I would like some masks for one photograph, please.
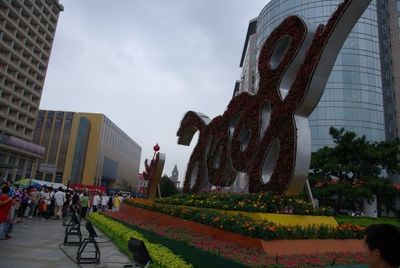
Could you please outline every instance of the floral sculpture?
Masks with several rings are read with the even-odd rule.
[[[154,153],[154,155],[149,165],[148,160],[147,158],[145,161],[145,171],[143,171],[143,176],[146,181],[148,181],[148,186],[146,196],[147,199],[152,199],[156,197],[157,189],[159,190],[159,188],[158,188],[162,173],[165,161],[165,154],[161,153],[159,153],[160,147],[157,142],[157,144],[153,147]]]
[[[249,192],[270,191],[279,195],[297,195],[302,191],[308,176],[311,154],[311,138],[308,118],[319,102],[338,54],[348,35],[372,0],[345,0],[338,7],[326,24],[317,26],[308,23],[298,16],[291,16],[285,19],[271,34],[263,45],[258,60],[258,69],[260,77],[257,94],[242,93],[231,100],[224,114],[211,120],[205,115],[191,111],[184,116],[177,134],[179,144],[189,145],[195,132],[199,131],[199,138],[190,158],[184,182],[184,192],[198,192],[210,190],[211,186],[231,186],[239,172],[247,173],[249,177]]]

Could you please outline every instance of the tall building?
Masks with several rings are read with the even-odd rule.
[[[46,152],[39,165],[36,175],[37,179],[75,185],[93,185],[122,190],[131,190],[137,188],[137,175],[139,171],[141,152],[141,147],[103,114],[83,113],[56,111],[39,110],[35,128],[33,142],[37,143],[46,148]]]
[[[378,0],[378,14],[381,36],[380,35],[381,45],[381,57],[386,65],[382,72],[384,89],[388,89],[385,92],[385,106],[387,103],[387,127],[389,128],[388,137],[390,139],[399,135],[400,127],[400,48],[400,1],[396,0]]]
[[[400,3],[399,1],[389,0],[378,0],[377,3],[378,20],[380,43],[380,49],[382,78],[383,98],[385,117],[386,140],[390,140],[396,138],[398,135],[398,127],[397,122],[400,122],[396,115],[400,115],[396,105],[400,100],[396,100],[396,95],[399,97],[400,92],[396,93],[394,88],[400,88],[399,74],[396,74],[400,71],[399,44],[399,28],[398,15],[393,14],[394,10],[397,13],[399,9],[395,7],[396,3],[394,2]],[[393,18],[395,21],[395,25],[393,25]],[[393,31],[398,34],[393,35]]]
[[[29,177],[35,174],[38,161],[44,154],[44,148],[32,143],[33,133],[51,51],[59,15],[63,8],[58,0],[26,0],[22,1],[0,0],[0,176],[9,180],[15,180],[20,178]]]
[[[252,93],[256,92],[255,83],[257,69],[256,65],[257,59],[257,17],[249,22],[249,24],[246,36],[245,42],[241,59],[240,64],[241,70],[242,68],[241,77],[238,82],[238,87],[235,91],[234,96],[243,92],[252,92]]]
[[[174,183],[177,188],[179,188],[179,185],[180,183],[178,179],[179,173],[177,167],[177,165],[175,165],[173,169],[172,174],[170,178],[170,180]]]
[[[389,88],[383,88],[383,76],[388,71],[381,68],[386,68],[380,52],[380,35],[383,31],[379,26],[377,1],[373,0],[368,8],[353,29],[339,54],[319,104],[312,114],[309,119],[312,139],[312,150],[314,151],[326,145],[334,145],[329,133],[329,127],[344,128],[360,135],[365,135],[369,141],[383,141],[387,137],[392,137],[396,131],[393,109],[385,109],[383,94],[393,94]],[[277,27],[285,18],[291,15],[298,15],[315,24],[326,23],[330,16],[341,2],[340,0],[323,1],[307,0],[298,1],[288,0],[272,0],[262,10],[256,20],[257,27],[256,34],[256,50],[258,56],[264,42],[269,36],[273,29]],[[244,58],[250,57],[244,48],[240,66]],[[249,47],[250,40],[246,34],[245,48]],[[249,30],[255,22],[253,18],[249,24]],[[257,91],[258,74],[257,70],[255,82]],[[393,96],[386,98],[389,100],[393,100]],[[241,69],[244,74],[247,70]]]

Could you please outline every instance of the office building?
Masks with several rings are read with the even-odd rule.
[[[240,80],[236,82],[235,86],[234,95],[235,96],[243,92],[247,92],[256,93],[256,88],[255,82],[257,70],[256,64],[257,60],[257,17],[249,22],[249,24],[247,32],[244,46],[240,63],[240,67],[242,71]]]
[[[38,161],[44,154],[44,148],[32,143],[33,134],[49,60],[59,15],[63,8],[58,0],[28,0],[20,1],[0,0],[0,177],[13,181],[22,178],[28,178],[35,174]]]
[[[349,131],[353,131],[359,135],[365,135],[369,141],[385,141],[385,114],[383,98],[382,74],[377,9],[376,0],[373,0],[347,39],[338,57],[319,104],[312,114],[309,119],[312,138],[312,150],[314,151],[326,145],[333,145],[333,141],[329,135],[329,129],[332,125],[337,128],[344,128]],[[264,8],[256,19],[257,55],[261,49],[263,44],[274,28],[278,26],[283,19],[291,15],[298,15],[315,24],[326,23],[329,18],[341,1],[326,1],[304,0],[300,1],[286,0],[272,0]],[[250,38],[246,38],[245,47],[249,47]],[[249,29],[255,23],[253,19],[249,24]],[[248,57],[244,49],[242,59]],[[258,74],[256,73],[255,83],[257,88]]]
[[[378,15],[380,35],[380,43],[382,66],[382,76],[383,92],[385,108],[385,121],[387,132],[387,139],[392,139],[399,136],[400,110],[400,1],[396,0],[377,0],[378,9]]]
[[[46,152],[39,164],[35,179],[64,183],[72,185],[86,185],[105,186],[109,188],[123,190],[132,190],[137,188],[137,175],[139,171],[141,152],[141,147],[109,119],[102,114],[39,110],[38,117],[34,133],[33,142],[46,148]]]

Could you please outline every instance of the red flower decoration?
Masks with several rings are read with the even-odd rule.
[[[191,137],[197,129],[200,133],[198,142],[190,158],[184,184],[184,192],[197,192],[209,190],[211,185],[220,186],[230,186],[234,181],[238,171],[247,173],[249,177],[249,192],[269,191],[281,195],[287,194],[289,186],[292,182],[296,163],[297,140],[298,136],[295,119],[295,114],[302,104],[309,90],[311,78],[325,48],[327,42],[338,21],[345,11],[351,1],[345,0],[338,8],[328,22],[326,26],[320,25],[315,32],[313,39],[298,70],[291,69],[298,65],[298,58],[303,44],[305,44],[308,32],[305,22],[299,16],[291,16],[285,19],[271,34],[262,47],[258,62],[258,68],[260,76],[259,89],[257,94],[242,93],[232,99],[223,115],[215,118],[207,125],[195,112],[188,112],[182,122],[177,134],[179,138],[178,144],[189,138],[183,134],[189,130]],[[263,178],[263,168],[268,154],[274,143],[278,145],[278,153],[270,164],[272,171],[267,178]],[[290,89],[284,99],[281,95],[279,87],[284,79],[293,79]],[[285,41],[289,40],[288,45],[280,60],[276,60],[275,49]],[[262,126],[262,116],[267,110],[270,114],[268,126]]]

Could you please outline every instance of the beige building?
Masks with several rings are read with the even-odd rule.
[[[57,182],[74,185],[78,184],[100,186],[122,190],[135,190],[137,186],[137,175],[139,171],[141,151],[141,147],[103,114],[69,112],[40,110],[36,124],[33,141],[46,148],[46,152],[39,165],[36,179]]]
[[[44,154],[44,148],[32,143],[33,133],[51,51],[59,15],[64,7],[56,0],[26,0],[22,1],[0,0],[0,176],[9,180],[14,180],[31,176],[36,173],[37,162]]]

